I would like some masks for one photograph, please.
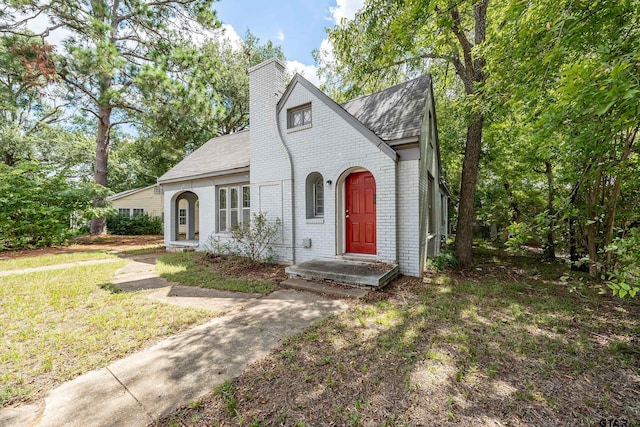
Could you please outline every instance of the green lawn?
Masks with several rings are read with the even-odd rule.
[[[478,251],[476,268],[470,271],[435,274],[424,283],[412,278],[401,278],[383,292],[374,292],[342,314],[328,319],[287,341],[266,358],[250,366],[238,378],[218,388],[214,393],[162,419],[158,425],[346,425],[531,426],[558,425],[589,426],[600,425],[600,419],[616,419],[617,425],[640,426],[639,374],[640,358],[640,301],[601,295],[599,285],[566,270],[564,264],[546,264],[535,258],[509,256],[493,250]]]
[[[107,253],[103,251],[88,251],[84,252],[68,253],[17,258],[5,260],[0,260],[0,271],[6,271],[40,267],[73,262],[82,261],[102,259],[116,258],[116,255]]]
[[[180,283],[184,285],[238,292],[268,294],[276,289],[275,282],[284,278],[282,274],[282,267],[265,264],[252,264],[248,261],[237,257],[224,257],[214,262],[208,259],[206,254],[195,252],[183,252],[181,253],[171,253],[163,255],[157,261],[156,268],[160,276],[172,281]]]
[[[212,318],[214,314],[208,311],[182,308],[151,301],[136,293],[114,293],[109,281],[112,274],[127,262],[123,260],[110,263],[0,277],[0,378],[0,407],[20,402],[27,402],[43,396],[50,389],[85,372],[103,366],[162,337],[171,335]],[[68,255],[37,257],[46,264],[57,262],[70,262],[108,256],[95,253],[76,253]],[[34,258],[14,262],[15,268],[33,267]]]

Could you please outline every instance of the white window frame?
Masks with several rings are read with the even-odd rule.
[[[119,216],[130,217],[131,215],[131,209],[129,208],[118,208],[118,214]]]
[[[312,114],[311,103],[309,103],[304,105],[289,109],[287,112],[287,129],[297,129],[310,127],[312,124]]]
[[[141,216],[145,214],[145,212],[144,208],[132,208],[132,212],[131,217],[140,215]]]
[[[218,232],[222,233],[226,233],[230,232],[235,224],[245,224],[245,215],[250,213],[250,186],[247,184],[238,184],[240,185],[221,186],[217,188],[218,212]],[[236,221],[233,221],[234,213]],[[250,222],[250,215],[247,216]],[[235,194],[235,198],[233,198],[232,194]],[[224,192],[224,198],[221,196]]]
[[[187,209],[185,208],[179,208],[178,215],[178,225],[181,226],[186,226],[187,224]]]

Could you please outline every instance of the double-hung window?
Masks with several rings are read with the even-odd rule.
[[[121,216],[130,217],[130,209],[128,208],[119,208],[118,211],[118,215]]]
[[[133,216],[137,216],[144,215],[144,209],[142,208],[133,208],[132,213]]]
[[[232,230],[233,226],[237,224],[248,224],[250,221],[250,188],[247,184],[243,186],[238,186],[220,187],[218,191],[218,197],[219,213],[218,218],[219,224],[218,228],[220,232],[226,232]]]

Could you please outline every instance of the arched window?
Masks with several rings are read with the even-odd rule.
[[[313,218],[322,218],[324,215],[324,180],[322,175],[318,172],[314,172],[309,174],[306,180],[306,216],[308,219]]]

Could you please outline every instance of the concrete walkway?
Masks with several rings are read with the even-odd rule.
[[[155,274],[155,257],[137,258],[115,274],[113,282],[117,287],[129,291],[147,289],[147,297],[186,306],[205,308],[228,314],[162,341],[154,346],[115,362],[105,368],[92,371],[54,389],[39,403],[0,410],[0,426],[145,426],[163,415],[211,391],[217,385],[240,374],[246,365],[268,354],[285,337],[298,333],[316,321],[346,308],[345,301],[327,299],[313,294],[289,290],[280,290],[264,297],[186,287],[170,283]]]
[[[57,270],[70,268],[83,265],[92,265],[99,264],[116,262],[120,260],[119,258],[108,258],[102,259],[81,261],[73,262],[69,263],[57,264],[47,266],[37,267],[15,270],[0,271],[0,277],[4,277],[14,275],[23,274],[27,274],[35,272]]]

